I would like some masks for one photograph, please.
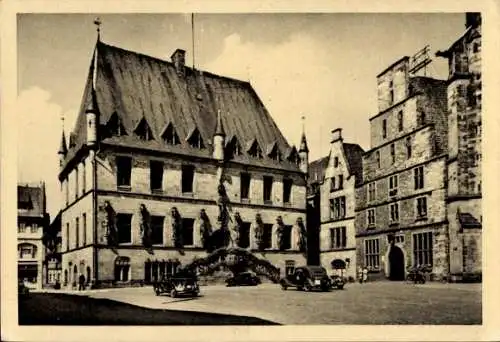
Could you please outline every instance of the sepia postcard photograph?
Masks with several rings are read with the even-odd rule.
[[[225,1],[205,4],[152,3],[117,3],[28,1],[33,7],[6,2],[2,32],[2,196],[2,303],[2,317],[12,329],[2,328],[2,340],[274,340],[367,340],[488,340],[499,335],[484,307],[496,308],[499,293],[494,268],[493,219],[486,217],[486,202],[494,205],[498,185],[489,179],[487,165],[497,164],[494,127],[498,118],[491,119],[491,101],[483,100],[497,83],[485,51],[496,49],[497,31],[487,33],[488,24],[498,27],[495,6],[427,11],[423,8],[394,11],[390,6],[359,8],[273,7],[271,2],[239,8]]]

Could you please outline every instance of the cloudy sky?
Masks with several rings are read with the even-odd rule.
[[[342,127],[345,141],[359,144],[366,149],[370,148],[368,119],[377,112],[376,95],[376,75],[400,57],[413,54],[428,44],[433,55],[436,50],[445,49],[464,31],[465,14],[195,14],[195,60],[197,68],[250,81],[290,144],[299,144],[301,129],[300,116],[306,116],[306,129],[312,161],[328,153],[330,130]],[[98,15],[102,21],[102,40],[107,43],[167,60],[176,48],[187,49],[187,64],[192,65],[193,54],[190,15],[178,14],[103,14],[23,14],[18,16],[18,131],[19,153],[18,175],[21,182],[44,180],[47,184],[49,212],[53,218],[59,207],[58,161],[57,152],[61,134],[61,119],[64,115],[66,133],[72,130],[81,99],[85,80],[96,38],[96,31],[93,21]],[[428,69],[428,75],[438,78],[446,78],[447,68],[444,60],[436,59]]]

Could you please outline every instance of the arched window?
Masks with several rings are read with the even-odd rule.
[[[115,281],[129,281],[130,279],[130,258],[121,256],[116,258],[115,262],[114,273],[115,277]]]

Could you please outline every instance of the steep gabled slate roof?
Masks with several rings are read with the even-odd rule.
[[[105,44],[99,41],[96,45],[92,66],[90,68],[79,114],[74,131],[76,146],[68,155],[67,160],[71,159],[79,148],[84,145],[86,137],[86,128],[85,110],[92,102],[91,92],[94,69],[94,62],[97,57],[97,66],[95,84],[97,105],[100,113],[100,126],[105,125],[114,113],[118,115],[129,137],[105,138],[102,142],[136,147],[153,146],[160,150],[175,152],[178,148],[165,144],[160,136],[167,124],[172,123],[181,143],[178,147],[184,148],[183,153],[211,157],[212,149],[211,145],[216,126],[217,111],[221,110],[221,120],[227,137],[236,136],[241,146],[247,146],[254,138],[261,148],[276,143],[280,151],[287,151],[291,148],[256,93],[250,83],[185,67],[184,75],[178,75],[173,63]],[[264,155],[264,160],[257,160],[247,157],[240,161],[248,164],[263,165],[299,172],[298,166],[287,161],[277,162]],[[154,141],[144,142],[135,138],[133,132],[139,122],[144,117],[149,125]],[[198,129],[207,148],[203,150],[194,150],[185,139],[196,127]]]
[[[363,182],[363,177],[362,157],[365,151],[357,144],[343,143],[343,147],[345,155],[346,155],[347,163],[350,175],[355,176],[355,187]]]
[[[45,197],[44,188],[41,186],[18,185],[17,190],[18,215],[25,217],[44,217],[45,213]]]

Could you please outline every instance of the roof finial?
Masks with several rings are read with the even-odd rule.
[[[97,16],[95,20],[94,21],[95,26],[96,24],[97,30],[97,40],[100,41],[100,27],[102,23],[101,19],[98,17]]]
[[[303,116],[301,117],[302,123],[302,132],[300,145],[299,150],[299,152],[309,152],[308,148],[307,143],[305,132],[305,116]]]

